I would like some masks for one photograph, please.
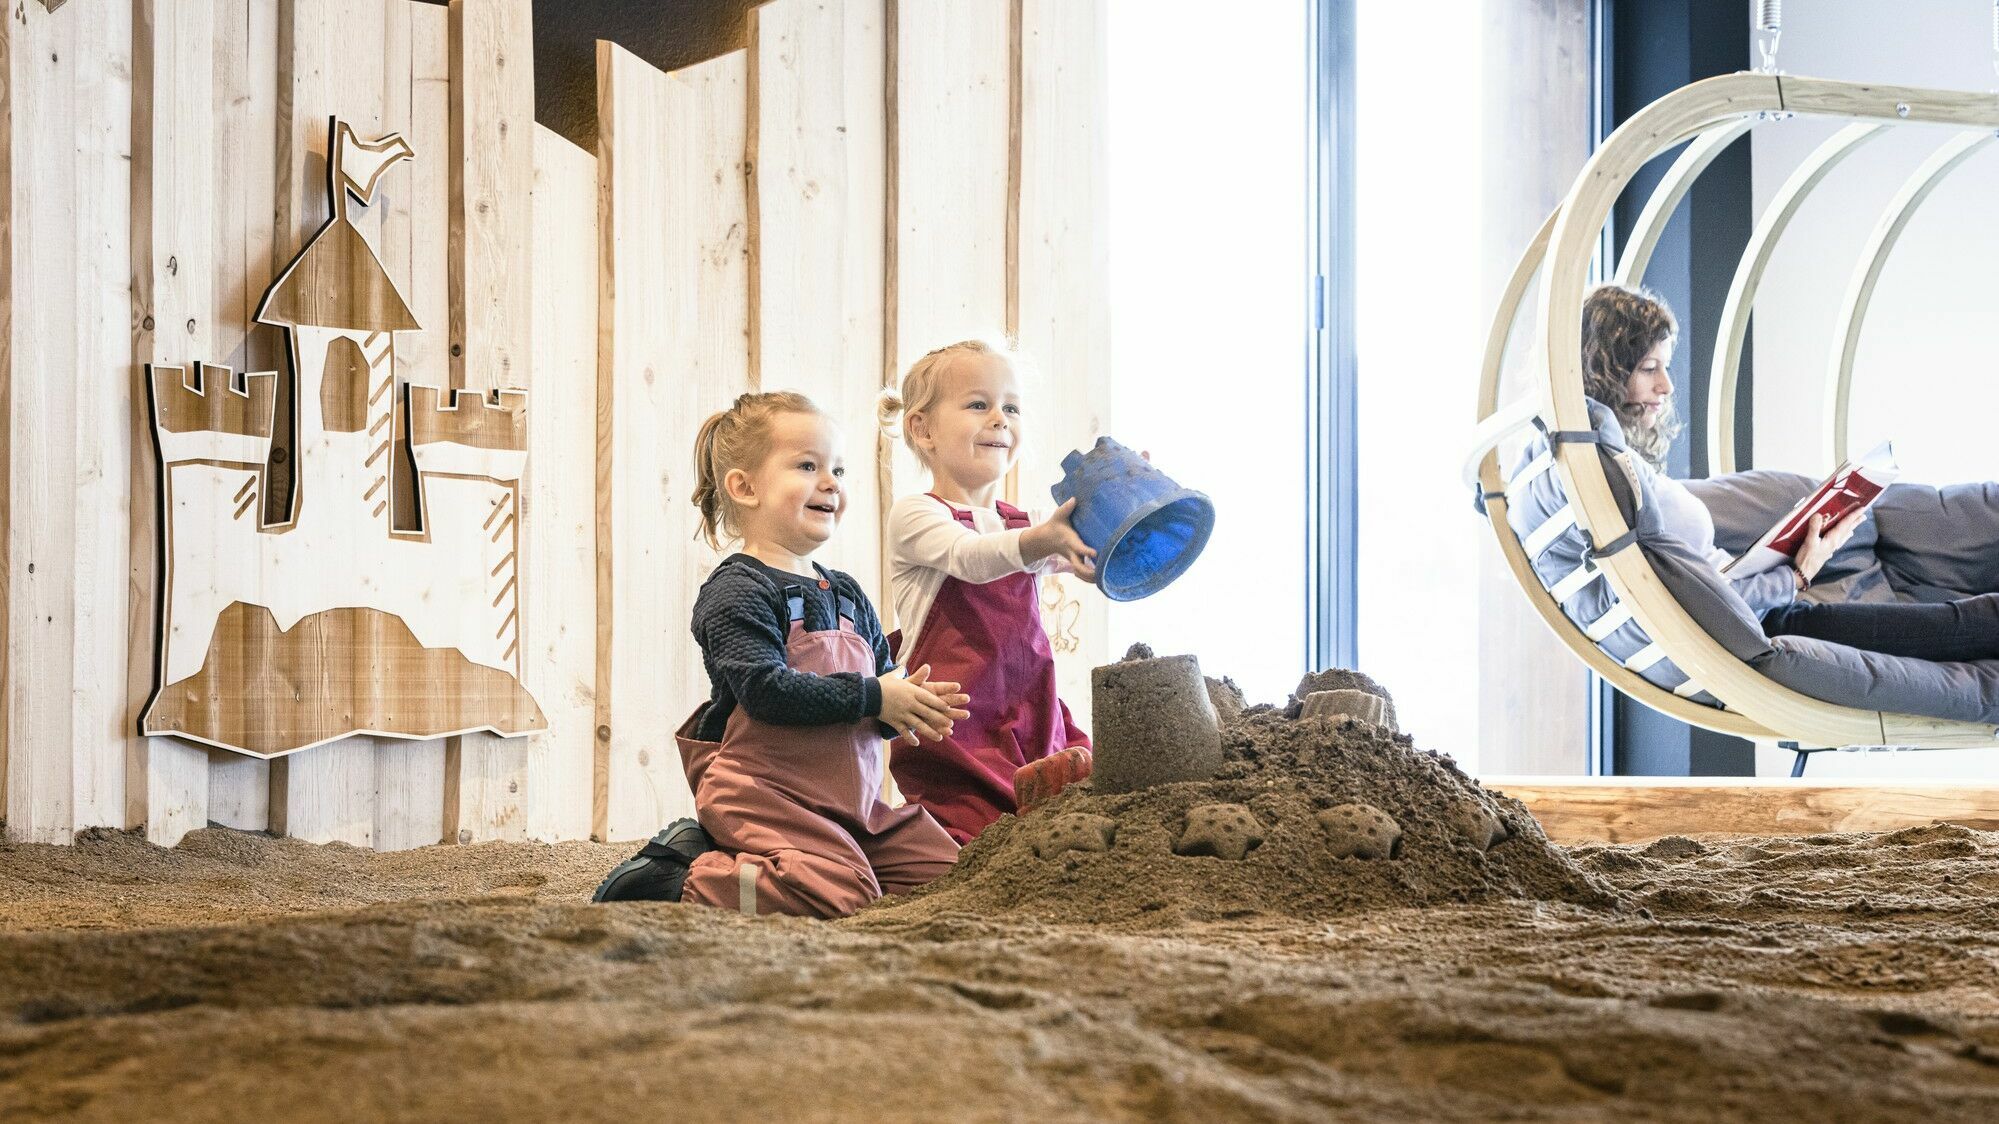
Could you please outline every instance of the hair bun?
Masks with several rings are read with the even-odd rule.
[[[892,438],[901,436],[900,421],[906,409],[906,405],[898,389],[894,387],[884,387],[877,396],[877,415],[878,425],[884,433]]]

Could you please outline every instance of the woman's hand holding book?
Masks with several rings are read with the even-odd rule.
[[[1826,514],[1816,514],[1811,517],[1792,563],[1801,578],[1800,589],[1808,584],[1838,550],[1848,542],[1869,513],[1865,506],[1853,509],[1842,518],[1828,526]]]

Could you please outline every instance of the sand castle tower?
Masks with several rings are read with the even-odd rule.
[[[267,290],[255,318],[284,332],[286,370],[233,378],[226,367],[148,368],[161,483],[163,584],[155,692],[140,721],[144,734],[170,734],[266,757],[362,732],[425,739],[478,729],[513,735],[545,728],[544,718],[521,684],[519,548],[527,430],[526,391],[505,389],[490,396],[398,381],[394,333],[421,327],[348,211],[371,203],[383,174],[415,153],[399,134],[364,142],[345,123],[329,120],[329,218]]]

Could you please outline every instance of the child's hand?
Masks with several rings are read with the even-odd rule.
[[[912,746],[919,744],[919,735],[934,741],[943,739],[953,731],[955,718],[969,717],[969,712],[953,704],[967,697],[957,693],[956,683],[931,684],[928,680],[930,669],[926,664],[907,678],[892,674],[879,677],[883,697],[880,721],[904,733],[902,739]]]
[[[1023,563],[1030,567],[1051,556],[1061,558],[1085,581],[1095,581],[1094,560],[1097,552],[1084,543],[1070,523],[1076,500],[1072,497],[1055,510],[1046,521],[1025,531],[1021,538]]]
[[[935,681],[928,679],[931,672],[929,665],[924,665],[909,677],[909,681],[923,686],[943,701],[953,719],[969,717],[969,711],[963,709],[969,702],[969,695],[961,692],[960,683],[944,681]]]

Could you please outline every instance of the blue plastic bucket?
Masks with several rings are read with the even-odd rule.
[[[1050,490],[1057,503],[1077,499],[1070,521],[1081,538],[1097,552],[1098,588],[1112,601],[1133,601],[1164,589],[1192,565],[1209,539],[1214,523],[1214,506],[1205,494],[1182,487],[1139,455],[1110,438],[1102,436],[1088,453],[1073,451],[1061,462],[1066,475]]]

